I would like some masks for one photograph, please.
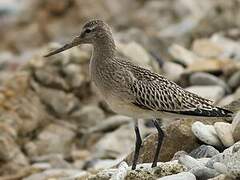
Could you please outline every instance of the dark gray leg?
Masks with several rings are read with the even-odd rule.
[[[136,169],[136,165],[138,160],[140,150],[142,143],[142,141],[138,125],[138,120],[135,121],[135,126],[136,142],[135,147],[134,156],[132,164],[132,170],[135,170]]]
[[[162,143],[163,142],[164,134],[163,130],[161,128],[160,124],[157,119],[154,119],[153,121],[154,125],[156,128],[158,132],[158,141],[157,148],[155,153],[154,158],[152,165],[152,167],[156,167],[157,165],[159,155]]]

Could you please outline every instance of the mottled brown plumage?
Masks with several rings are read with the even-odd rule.
[[[158,74],[135,65],[125,57],[119,56],[117,52],[110,28],[107,24],[100,20],[94,20],[85,24],[80,35],[75,38],[71,43],[67,44],[61,48],[49,53],[46,57],[50,56],[81,44],[92,44],[94,49],[90,62],[90,68],[91,78],[102,95],[104,99],[115,112],[136,118],[158,118],[167,119],[171,118],[192,116],[203,117],[231,117],[233,113],[231,111],[218,107],[213,106],[211,101],[187,91],[179,86],[175,83]],[[136,122],[135,128],[136,136],[137,137],[136,146],[132,169],[135,169],[140,147],[142,143],[138,127]],[[154,159],[152,166],[156,166],[162,141],[164,135],[156,120],[154,122],[159,134],[157,150]]]

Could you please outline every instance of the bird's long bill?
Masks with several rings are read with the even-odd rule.
[[[62,47],[53,51],[48,53],[49,54],[44,55],[44,57],[48,57],[59,53],[69,49],[73,47],[78,45],[79,43],[79,37],[76,37],[73,41],[67,44],[66,44]]]

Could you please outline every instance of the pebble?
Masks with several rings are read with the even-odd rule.
[[[230,77],[228,81],[228,85],[233,89],[237,89],[235,88],[239,87],[240,83],[240,71],[235,72],[231,77]]]
[[[88,173],[84,171],[73,169],[51,169],[38,173],[36,173],[27,177],[23,178],[23,180],[37,180],[50,179],[58,177],[71,179],[72,177],[79,178],[85,176],[87,176]]]
[[[229,94],[231,95],[228,95],[222,98],[217,104],[220,108],[221,107],[228,105],[234,101],[235,99],[234,95],[233,94]]]
[[[131,42],[127,44],[119,44],[119,49],[125,56],[129,57],[132,61],[140,66],[150,69],[151,69],[150,65],[150,61],[151,61],[150,57],[146,50],[139,44],[135,42]]]
[[[118,168],[118,171],[112,176],[110,180],[124,180],[125,176],[126,178],[128,167],[127,163],[123,161],[124,162],[121,162]]]
[[[189,172],[193,173],[196,177],[197,179],[204,180],[214,177],[220,174],[214,169],[212,169],[205,167],[198,167],[191,169]]]
[[[233,120],[232,125],[232,131],[233,137],[236,142],[240,140],[240,112],[238,113],[237,113]]]
[[[94,153],[95,155],[94,156],[99,158],[103,158],[107,159],[120,157],[120,156],[128,154],[132,149],[134,145],[135,137],[134,133],[132,133],[133,128],[132,123],[130,123],[122,126],[114,131],[106,134],[97,142],[93,148]]]
[[[234,141],[232,133],[232,128],[231,124],[223,122],[216,122],[214,125],[214,127],[216,131],[219,138],[225,147],[229,147],[234,144]]]
[[[195,54],[179,45],[175,44],[171,46],[168,50],[169,52],[172,56],[172,57],[176,59],[176,61],[180,62],[182,64],[187,66],[194,63],[194,61],[197,61],[202,59]]]
[[[37,139],[34,143],[36,147],[36,150],[35,155],[44,155],[54,153],[64,154],[69,152],[70,150],[70,145],[72,142],[75,136],[75,132],[63,126],[61,126],[57,124],[49,124],[48,126],[44,128],[42,132],[40,132]],[[47,143],[47,147],[46,145]]]
[[[182,66],[178,64],[173,62],[168,61],[164,63],[162,67],[163,72],[166,77],[170,80],[175,81],[179,80],[181,76],[184,72],[184,70],[183,66]]]
[[[211,74],[202,72],[196,72],[191,75],[189,80],[191,85],[201,85],[199,86],[204,85],[204,86],[211,85],[216,85],[220,86],[225,89],[226,94],[227,93],[230,93],[230,89],[228,85],[221,79]]]
[[[193,157],[198,159],[199,158],[203,158],[208,157],[206,158],[212,157],[220,153],[219,152],[219,151],[212,146],[206,145],[201,145],[201,146],[190,152],[189,155]]]
[[[196,94],[204,98],[212,100],[213,102],[217,102],[221,99],[222,99],[225,93],[224,87],[223,89],[221,86],[212,85],[210,86],[191,86],[185,89],[188,91]]]
[[[199,179],[207,179],[211,177],[215,177],[217,172],[215,170],[205,167],[205,161],[204,163],[201,161],[197,160],[192,157],[188,155],[183,155],[179,157],[179,162],[185,166],[190,170],[188,171],[192,173]]]
[[[240,155],[240,142],[238,142],[226,149],[221,153],[215,156],[210,159],[206,166],[212,168],[214,168],[221,173],[223,173],[231,177],[235,178],[239,178],[240,176],[240,163],[239,159]]]
[[[196,180],[196,178],[192,173],[188,172],[183,172],[173,175],[167,176],[157,179],[158,180]]]
[[[189,169],[204,167],[204,164],[203,164],[192,157],[188,155],[183,154],[183,156],[182,154],[179,158],[179,162],[185,166]]]
[[[212,42],[208,39],[198,39],[196,40],[195,40],[192,46],[193,46],[192,48],[194,52],[200,56],[205,57],[211,58],[215,58],[220,57],[218,56],[222,54],[224,49],[216,43]]]
[[[220,146],[222,146],[222,144],[217,135],[215,128],[211,125],[205,125],[201,122],[198,121],[192,124],[192,131],[196,137],[200,138],[199,139],[207,144],[219,147]]]
[[[87,130],[88,129],[95,126],[101,122],[105,119],[105,114],[103,110],[97,106],[93,105],[86,105],[78,110],[74,111],[70,116],[73,121],[74,119],[75,124],[77,124],[78,128],[81,129]]]

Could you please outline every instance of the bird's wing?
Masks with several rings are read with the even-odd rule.
[[[226,117],[231,116],[231,111],[230,111],[217,107],[212,106],[213,102],[207,99],[197,96],[197,95],[187,91],[182,88],[175,83],[166,79],[164,77],[146,70],[142,71],[138,68],[136,73],[134,70],[129,71],[129,76],[133,76],[131,78],[132,80],[130,86],[132,96],[134,96],[134,99],[132,103],[142,108],[157,111],[163,111],[167,112],[172,113],[195,116],[216,117]]]

